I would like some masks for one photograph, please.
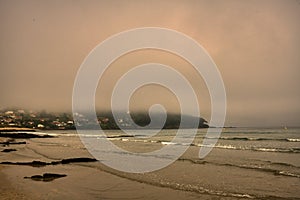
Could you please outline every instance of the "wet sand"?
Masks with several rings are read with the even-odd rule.
[[[19,199],[23,200],[30,199],[23,194],[25,193],[21,191],[16,189],[12,186],[13,183],[7,179],[7,176],[1,171],[5,168],[8,168],[6,167],[0,166],[0,187],[1,199],[4,200]]]
[[[70,165],[72,166],[50,167],[35,169],[28,167],[21,167],[17,166],[6,168],[4,172],[10,179],[10,183],[14,185],[4,194],[8,194],[9,199],[17,199],[11,194],[25,193],[29,199],[82,199],[86,198],[91,199],[200,199],[209,199],[210,196],[194,194],[195,193],[169,189],[171,188],[162,188],[126,179],[95,169]],[[31,181],[33,180],[22,179],[23,176],[29,174],[37,174],[42,173],[45,171],[50,171],[53,173],[63,173],[68,174],[67,177],[62,178],[49,182]],[[22,188],[21,192],[16,188]]]
[[[185,191],[175,190],[171,188],[164,187],[160,187],[133,180],[101,170],[100,163],[93,163],[97,167],[93,167],[84,162],[72,163],[53,165],[47,165],[42,167],[16,164],[2,164],[0,170],[0,183],[1,199],[85,199],[83,198],[92,199],[192,199],[210,199],[211,195],[201,195],[196,193]],[[37,160],[48,163],[64,158],[74,157],[75,155],[87,158],[91,158],[88,152],[81,146],[78,138],[74,143],[78,144],[76,153],[76,148],[65,151],[64,155],[60,153],[63,149],[59,148],[46,148],[56,140],[58,147],[60,142],[65,143],[57,138],[50,141],[43,141],[43,139],[36,140],[37,144],[31,140],[26,140],[27,144],[21,145],[9,145],[18,151],[1,154],[1,161],[11,161],[11,163],[29,163]],[[44,174],[43,173],[65,174],[67,176],[50,181],[36,181],[24,177]],[[39,153],[35,152],[42,151]]]

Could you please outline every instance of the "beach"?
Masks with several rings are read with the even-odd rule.
[[[300,175],[299,144],[300,144],[299,129],[289,130],[282,134],[283,130],[275,129],[262,129],[258,130],[240,129],[228,129],[224,130],[216,146],[209,155],[200,160],[198,155],[206,130],[199,130],[192,144],[184,154],[176,161],[170,165],[157,171],[146,173],[131,173],[121,172],[104,165],[93,157],[86,148],[75,131],[46,131],[36,132],[37,135],[47,135],[52,137],[24,138],[9,140],[10,144],[6,142],[9,138],[1,138],[0,159],[1,194],[4,199],[133,199],[300,199]],[[162,130],[160,134],[151,138],[144,138],[132,136],[126,136],[120,131],[107,131],[108,139],[120,147],[134,152],[151,151],[161,148],[167,145],[179,145],[170,142],[177,130]],[[95,139],[99,140],[104,139],[94,135]]]
[[[2,166],[0,166],[0,183],[1,199],[5,200],[14,199],[20,199],[24,200],[29,198],[28,196],[26,197],[21,190],[17,190],[7,178],[5,174],[2,171],[4,167]]]

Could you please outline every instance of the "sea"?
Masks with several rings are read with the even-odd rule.
[[[170,165],[156,171],[147,173],[127,173],[105,167],[103,167],[111,173],[118,174],[131,179],[162,187],[169,187],[174,189],[214,195],[224,197],[228,197],[270,199],[295,199],[300,198],[300,128],[224,128],[213,149],[206,157],[199,159],[199,151],[203,144],[203,140],[210,137],[207,133],[207,129],[199,129],[195,137],[186,152]],[[118,146],[128,151],[143,153],[157,150],[166,146],[179,145],[186,146],[186,143],[180,143],[172,142],[178,130],[162,130],[151,137],[141,136],[141,130],[133,130],[130,135],[118,130],[105,131],[107,139],[95,134],[87,135],[98,140],[108,139]],[[78,137],[77,131],[51,131],[47,133],[54,136],[66,138],[71,138]],[[169,155],[165,155],[161,159],[170,159]]]
[[[200,158],[199,151],[203,144],[204,139],[213,137],[207,134],[207,129],[198,129],[196,134],[191,144],[174,142],[178,130],[169,129],[161,130],[150,138],[139,130],[135,130],[127,134],[120,130],[111,130],[105,131],[105,136],[97,134],[94,130],[82,135],[75,130],[40,131],[35,134],[47,134],[56,137],[50,138],[32,138],[27,148],[44,157],[54,160],[86,156],[87,152],[92,158],[94,152],[85,145],[83,138],[88,137],[95,141],[108,140],[121,149],[139,154],[150,159],[147,153],[156,151],[167,146],[183,146],[187,147],[184,153],[168,165],[162,168],[147,172],[139,173],[124,172],[107,165],[100,157],[111,150],[107,149],[99,149],[97,158],[98,162],[80,164],[81,167],[91,168],[133,181],[159,187],[172,189],[195,194],[195,200],[204,195],[209,196],[213,199],[300,199],[300,128],[224,128],[215,145],[207,156]],[[82,192],[88,194],[98,196],[97,192],[92,194],[89,190],[97,191],[96,184],[89,185],[87,181]],[[159,157],[162,161],[170,159],[170,155],[164,154]],[[113,152],[120,156],[125,155],[119,152]],[[125,161],[122,165],[129,165]],[[132,162],[130,166],[135,166]]]

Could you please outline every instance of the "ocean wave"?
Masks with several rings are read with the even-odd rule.
[[[223,164],[223,165],[236,167],[244,169],[247,169],[260,171],[272,173],[275,175],[278,175],[291,177],[300,178],[300,174],[298,174],[291,172],[287,171],[283,171],[276,169],[272,168],[268,168],[260,166],[243,165],[226,164]]]
[[[286,141],[291,142],[300,142],[300,139],[296,138],[287,138]]]
[[[179,143],[169,142],[163,141],[159,142],[164,145],[179,145]]]
[[[300,138],[276,138],[256,137],[227,137],[223,136],[225,137],[200,137],[198,138],[209,139],[227,140],[246,141],[274,141],[293,142],[300,142]],[[56,137],[62,136],[63,137],[79,137],[77,136],[84,137],[96,137],[111,138],[115,138],[134,137],[138,136],[140,135],[135,135],[119,134],[113,135],[101,136],[98,134],[81,134],[74,132],[76,133],[63,133],[41,132],[27,132],[33,134],[31,133],[33,133],[37,135],[45,135],[45,134]],[[26,131],[22,131],[25,133],[27,133]]]
[[[179,145],[186,146],[191,145],[189,146],[207,147],[211,147],[202,144],[198,144],[192,143],[193,144],[183,143],[176,143],[171,141],[157,140],[147,140],[135,139],[135,135],[119,134],[109,135],[105,136],[97,134],[88,134],[66,133],[51,133],[35,132],[33,133],[39,135],[43,135],[48,134],[46,135],[57,137],[57,136],[72,137],[76,136],[85,137],[94,137],[98,139],[119,140],[123,141],[124,142],[143,142],[156,143],[160,143],[163,145]],[[278,148],[255,146],[240,146],[230,145],[218,144],[214,146],[214,148],[234,150],[247,150],[263,152],[269,152],[290,153],[300,153],[300,148]],[[296,138],[275,139],[269,138],[262,138],[242,137],[222,137],[219,139],[224,140],[241,140],[248,141],[271,140],[276,140],[292,142],[300,142],[300,139]]]
[[[216,138],[210,137],[206,137],[204,138],[211,139],[228,140],[246,141],[277,141],[294,142],[300,142],[300,139],[298,138],[262,138],[246,137],[224,137]]]
[[[278,148],[260,147],[246,147],[230,145],[221,145],[221,144],[213,146],[200,144],[195,145],[201,147],[211,147],[223,149],[241,150],[248,150],[264,152],[272,152],[289,153],[300,153],[300,148]]]
[[[86,165],[84,166],[99,169],[106,172],[126,179],[140,182],[146,184],[148,184],[160,187],[169,188],[177,190],[192,192],[203,194],[216,195],[222,197],[235,197],[247,199],[257,199],[257,197],[251,194],[243,193],[230,192],[217,190],[209,189],[201,186],[189,184],[185,184],[172,181],[155,179],[155,180],[150,179],[150,180],[145,178],[145,176],[139,177],[134,176],[126,175],[117,171],[113,171],[109,169],[101,167],[101,166],[90,165]]]
[[[184,191],[193,192],[201,194],[206,194],[220,196],[216,199],[223,198],[229,198],[234,197],[232,198],[249,199],[293,199],[295,198],[291,198],[287,197],[287,198],[275,196],[265,195],[267,196],[254,194],[246,193],[241,193],[229,191],[225,191],[212,189],[207,188],[203,186],[190,184],[179,183],[175,181],[164,180],[160,179],[148,179],[144,176],[141,177],[137,176],[132,176],[105,168],[104,168],[100,166],[90,165],[86,165],[84,166],[99,169],[106,172],[126,179],[140,182],[146,184],[178,190]],[[282,176],[282,173],[277,173]],[[181,159],[184,160],[186,159]],[[203,163],[198,163],[201,164]]]
[[[275,139],[265,138],[258,138],[242,137],[222,137],[219,139],[224,140],[232,140],[247,141],[254,141],[269,140],[273,140]]]
[[[264,167],[260,165],[241,165],[229,163],[220,163],[207,161],[198,159],[180,158],[179,157],[178,161],[186,161],[190,162],[194,164],[208,164],[220,166],[236,167],[239,168],[253,170],[261,171],[265,172],[272,173],[275,175],[278,175],[291,177],[300,178],[300,174],[295,173],[287,171],[277,170],[279,169],[274,169],[274,167],[273,165],[273,168],[268,167]],[[299,169],[300,168],[286,163],[283,164],[285,165],[295,169]],[[279,163],[275,163],[273,164],[275,165]],[[282,164],[281,162],[280,164]]]
[[[290,172],[284,171],[279,171],[278,174],[275,175],[279,175],[289,176],[293,177],[300,178],[300,175],[299,174],[295,174]]]
[[[300,170],[300,166],[296,166],[288,163],[275,162],[269,161],[264,161],[272,165],[277,165],[287,167],[299,168]]]
[[[289,153],[300,153],[300,148],[286,148],[288,149],[284,148],[269,148],[257,147],[253,147],[249,149],[255,151],[271,152]]]
[[[186,143],[177,143],[170,141],[165,141],[157,140],[159,141],[153,140],[144,140],[136,139],[138,140],[126,138],[122,138],[122,136],[119,137],[112,137],[107,139],[112,140],[120,140],[126,142],[136,142],[155,143],[159,143],[163,145],[174,145],[191,146],[206,147],[210,147],[222,149],[237,150],[246,150],[264,152],[268,152],[287,153],[300,153],[300,148],[277,148],[265,147],[261,147],[249,146],[251,147],[243,146],[225,145],[221,144],[217,144],[214,146],[200,144],[190,143],[192,144]]]
[[[191,143],[192,144],[188,143],[179,143],[164,141],[158,141],[158,143],[160,143],[164,145],[174,145],[189,146],[195,146]],[[152,141],[150,142],[155,142],[153,141]]]

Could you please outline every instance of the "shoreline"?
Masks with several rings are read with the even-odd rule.
[[[163,187],[124,177],[109,172],[100,167],[101,163],[94,162],[87,151],[81,148],[76,152],[69,148],[70,152],[63,155],[54,151],[50,151],[43,147],[39,146],[41,141],[43,145],[46,140],[55,141],[59,143],[65,140],[62,138],[35,138],[33,139],[25,139],[26,144],[9,144],[10,148],[14,148],[16,151],[5,153],[1,153],[0,178],[0,187],[1,199],[6,200],[25,200],[30,199],[34,200],[43,199],[81,199],[85,198],[92,199],[105,199],[109,198],[121,199],[124,197],[131,199],[164,199],[167,197],[173,200],[177,198],[190,200],[203,199],[211,199],[212,196],[208,194],[200,194],[189,191],[178,190],[167,187]],[[45,174],[47,175],[52,174],[59,176],[53,179],[44,178]],[[66,149],[66,147],[56,147],[57,151],[60,148]],[[76,141],[80,144],[80,142],[77,137]],[[18,138],[17,141],[22,141]],[[4,149],[8,146],[3,146]]]
[[[110,168],[95,160],[83,144],[78,135],[63,132],[55,137],[43,138],[25,138],[12,140],[8,138],[0,138],[3,144],[0,148],[0,178],[1,183],[0,190],[6,199],[81,199],[85,198],[92,199],[120,199],[126,197],[130,199],[172,199],[225,199],[229,200],[238,199],[268,199],[272,198],[285,199],[297,198],[300,194],[297,188],[288,187],[291,185],[298,185],[300,168],[297,151],[294,153],[255,151],[232,148],[235,146],[249,143],[253,145],[270,144],[269,140],[222,140],[221,143],[227,148],[216,148],[203,160],[199,160],[198,155],[199,149],[197,145],[191,145],[181,157],[169,166],[153,172],[139,174],[120,172]],[[130,137],[123,137],[121,132],[112,132],[109,139],[116,145],[128,151],[137,152],[149,152],[162,148],[165,144],[159,141],[168,141],[175,133],[165,132],[166,134],[155,137],[151,140],[147,140]],[[298,144],[298,140],[294,142],[290,142],[279,140],[272,140],[271,144],[286,144],[288,149]],[[260,181],[262,177],[273,188],[272,192]],[[204,132],[196,138],[195,144],[202,143]],[[255,136],[250,137],[266,138],[262,135]],[[247,134],[237,136],[242,138]]]
[[[206,194],[200,194],[190,191],[184,191],[167,187],[162,187],[126,178],[98,169],[92,167],[79,164],[70,164],[72,165],[58,166],[49,166],[36,168],[29,166],[0,166],[0,180],[7,184],[0,184],[1,196],[3,200],[25,200],[29,199],[33,200],[46,199],[100,199],[121,199],[125,197],[129,199],[181,199],[192,200],[201,199],[208,200],[216,197],[217,196]],[[52,181],[37,181],[23,176],[26,174],[32,175],[45,173],[46,172],[63,174],[67,174],[66,176]],[[224,198],[227,199],[236,199],[234,198]],[[21,188],[19,190],[15,188]],[[3,169],[5,169],[3,174]]]

